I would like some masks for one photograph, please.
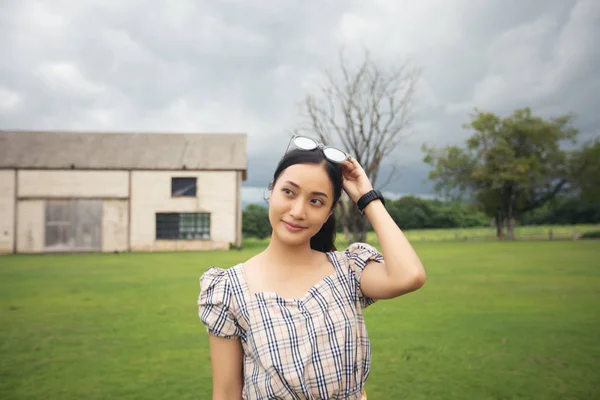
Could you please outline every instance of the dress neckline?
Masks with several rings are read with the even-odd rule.
[[[239,281],[242,291],[248,298],[253,299],[259,298],[264,300],[273,299],[281,303],[292,304],[302,304],[309,300],[315,290],[319,289],[326,283],[338,275],[338,269],[334,261],[335,255],[335,251],[325,252],[325,253],[334,270],[332,273],[322,278],[311,287],[299,298],[294,298],[284,297],[273,291],[269,291],[251,292],[248,286],[245,273],[243,269],[244,263],[239,263],[236,267]]]

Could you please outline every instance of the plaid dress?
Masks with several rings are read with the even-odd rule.
[[[200,277],[200,293],[198,301],[199,316],[209,334],[225,338],[235,338],[240,340],[244,351],[243,375],[244,379],[242,399],[361,399],[365,382],[369,374],[371,357],[370,345],[362,311],[376,300],[363,296],[360,290],[361,273],[369,261],[382,262],[384,257],[373,247],[362,243],[354,243],[344,251],[326,253],[336,271],[316,283],[301,299],[285,299],[273,292],[249,293],[241,263],[229,269],[211,268]]]

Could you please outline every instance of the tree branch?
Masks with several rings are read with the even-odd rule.
[[[334,146],[337,141],[362,165],[374,186],[377,184],[383,160],[390,155],[399,143],[411,120],[410,109],[420,74],[419,70],[409,70],[407,62],[394,68],[390,72],[383,69],[376,63],[372,61],[368,51],[364,52],[363,58],[356,68],[352,68],[341,49],[339,56],[338,72],[326,71],[323,87],[319,90],[319,97],[310,96],[306,98],[305,105],[311,131],[316,134],[323,143]],[[390,183],[396,171],[396,164],[393,169],[383,186]],[[352,224],[355,228],[362,224],[355,224],[344,217],[346,229]],[[354,213],[344,211],[343,215],[354,218]]]

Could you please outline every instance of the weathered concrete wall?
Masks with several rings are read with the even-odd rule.
[[[128,171],[88,171],[66,170],[20,170],[18,174],[18,197],[31,197],[50,198],[63,197],[70,198],[74,197],[81,198],[106,198],[117,197],[124,198],[128,197]]]
[[[239,248],[242,244],[242,195],[241,185],[242,187],[242,172],[238,171],[236,174],[236,180],[237,178],[236,186],[235,190],[237,191],[237,203],[235,207],[237,208],[236,213],[237,224],[236,229],[236,246]]]
[[[133,171],[131,181],[131,250],[137,251],[228,249],[230,243],[236,243],[236,231],[237,197],[236,186],[238,182],[237,173],[232,171],[181,172],[164,171]],[[211,214],[211,225],[210,240],[156,240],[156,212],[207,212]],[[197,196],[193,198],[185,197],[171,197],[171,177],[197,177]]]
[[[102,210],[102,252],[128,251],[128,200],[121,200],[111,199],[103,201]]]
[[[35,253],[44,251],[44,228],[45,202],[42,200],[20,200],[17,205],[17,216],[18,220],[17,227],[17,252],[22,253]]]
[[[17,185],[15,189],[15,171],[0,171],[0,252],[11,252],[17,239],[17,253],[44,252],[44,227],[45,199],[58,198],[103,198],[102,213],[102,251],[159,251],[228,249],[230,243],[240,244],[241,234],[241,189],[236,188],[241,184],[241,173],[234,171],[177,172],[171,171],[131,171],[131,190],[129,186],[129,171],[21,170],[16,173]],[[211,214],[210,240],[156,240],[156,216],[157,212],[206,212]],[[196,177],[198,186],[196,198],[171,197],[171,177]],[[15,190],[17,195],[17,217],[16,238],[9,237],[14,231],[14,206]],[[5,230],[8,238],[3,241]],[[131,192],[131,200],[126,199]]]
[[[13,249],[15,237],[14,223],[15,211],[15,170],[0,170],[0,254],[4,254],[13,253]]]

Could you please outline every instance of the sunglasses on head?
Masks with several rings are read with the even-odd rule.
[[[348,159],[349,159],[349,155],[343,151],[334,147],[324,145],[311,138],[305,136],[293,135],[289,143],[285,153],[287,153],[291,144],[292,144],[298,149],[306,151],[310,151],[314,150],[318,148],[322,150],[325,158],[333,162],[338,163],[342,163]]]

